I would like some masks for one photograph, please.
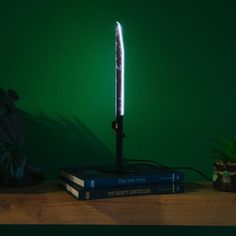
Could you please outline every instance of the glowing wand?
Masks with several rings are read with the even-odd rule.
[[[119,22],[116,22],[115,33],[116,31],[116,104],[116,120],[112,122],[112,126],[115,131],[116,131],[116,171],[122,171],[122,165],[123,145],[123,139],[125,135],[124,135],[123,131],[123,127],[124,105],[124,46],[123,39],[122,30],[121,26]]]

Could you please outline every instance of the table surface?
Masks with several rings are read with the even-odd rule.
[[[56,181],[47,181],[37,186],[15,189],[0,189],[0,224],[71,224],[122,225],[181,225],[236,226],[236,194],[217,191],[213,189],[210,183],[192,183],[186,184],[186,193],[156,195],[134,196],[115,198],[79,201],[59,187]]]

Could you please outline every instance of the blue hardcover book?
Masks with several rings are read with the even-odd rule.
[[[173,183],[152,184],[132,186],[127,186],[111,187],[92,189],[85,189],[70,181],[62,177],[60,177],[59,184],[68,192],[73,195],[76,199],[81,200],[86,200],[106,198],[121,197],[129,196],[146,195],[169,194],[181,193],[184,192],[184,187],[183,183],[179,183],[171,184]]]
[[[67,179],[86,189],[107,187],[122,186],[140,185],[162,183],[174,183],[183,180],[184,176],[182,172],[164,168],[161,168],[154,165],[148,164],[135,164],[137,165],[132,165],[132,169],[136,172],[128,173],[108,173],[102,170],[107,168],[95,166],[96,167],[74,167],[62,168],[60,171],[60,175],[66,179]]]

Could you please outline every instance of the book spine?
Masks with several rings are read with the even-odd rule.
[[[172,173],[167,175],[139,176],[133,176],[129,178],[112,178],[87,180],[84,181],[84,185],[83,187],[87,189],[97,188],[104,187],[125,186],[138,185],[148,184],[165,183],[174,183],[172,184],[179,182],[184,179],[183,178],[183,173],[179,172],[175,172],[177,173]]]
[[[120,188],[114,189],[115,188],[95,189],[79,189],[79,190],[74,186],[67,182],[67,183],[62,181],[61,184],[66,190],[76,198],[79,200],[87,200],[96,199],[107,198],[120,197],[131,196],[146,195],[173,194],[180,193],[184,192],[184,187],[182,184],[178,184],[154,186],[143,186],[137,187],[139,186],[133,187]]]

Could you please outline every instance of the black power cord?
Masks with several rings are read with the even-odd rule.
[[[213,180],[207,176],[202,172],[197,169],[190,167],[184,167],[186,166],[180,167],[171,167],[163,165],[160,163],[156,161],[148,160],[141,160],[135,159],[123,158],[124,161],[131,162],[136,162],[151,163],[158,166],[162,168],[171,169],[189,170],[195,171],[196,172],[204,178],[211,182]]]

